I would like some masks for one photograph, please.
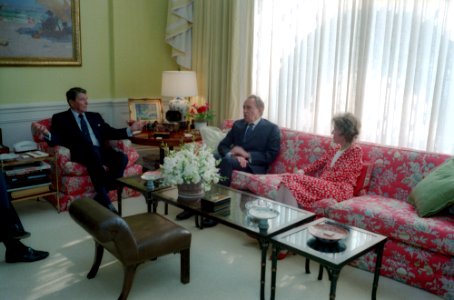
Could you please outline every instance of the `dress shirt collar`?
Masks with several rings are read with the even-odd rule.
[[[251,123],[249,123],[246,125],[253,124],[254,129],[255,128],[257,124],[261,121],[262,118],[258,118],[255,122]]]
[[[76,120],[79,120],[79,116],[80,115],[78,114],[82,114],[80,113],[75,111],[76,110],[70,109],[73,115]],[[84,119],[86,119],[88,121],[85,115],[85,113],[82,113],[83,117],[84,115]]]

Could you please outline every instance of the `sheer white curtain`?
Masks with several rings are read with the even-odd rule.
[[[331,129],[330,119],[334,113],[348,111],[355,113],[363,123],[360,140],[454,154],[454,140],[449,132],[454,126],[454,0],[327,0],[323,1],[303,0],[256,0],[254,22],[253,91],[262,96],[267,103],[266,117],[282,126],[316,133],[329,134]]]

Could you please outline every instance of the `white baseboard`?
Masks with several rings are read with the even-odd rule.
[[[32,140],[31,129],[31,122],[38,121],[50,117],[54,114],[68,109],[69,107],[66,101],[62,102],[55,102],[35,103],[14,105],[10,104],[6,105],[0,105],[0,128],[2,129],[3,141],[3,145],[7,146],[12,149],[13,144],[23,140]],[[103,99],[101,100],[90,100],[89,105],[89,110],[101,113],[106,122],[112,126],[118,128],[126,127],[129,116],[128,99]]]

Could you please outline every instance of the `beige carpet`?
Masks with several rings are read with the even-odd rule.
[[[79,227],[72,220],[67,212],[59,213],[47,202],[31,200],[15,203],[26,229],[33,235],[23,242],[37,249],[50,251],[50,257],[42,261],[31,263],[4,264],[4,245],[0,245],[0,299],[11,300],[53,299],[116,299],[120,293],[123,276],[121,265],[109,254],[105,254],[101,267],[96,278],[88,280],[86,275],[92,263],[94,247],[91,238]],[[209,229],[199,230],[194,226],[194,218],[179,223],[189,229],[193,235],[191,254],[191,280],[189,284],[184,285],[179,282],[179,255],[169,255],[139,267],[130,295],[128,299],[165,299],[206,300],[259,299],[260,253],[256,241],[237,231],[221,225]],[[312,274],[304,274],[304,258],[292,256],[278,263],[278,283],[276,299],[328,299],[329,291],[329,282],[325,273],[323,281],[316,280],[318,265],[312,262]],[[359,300],[370,299],[373,274],[347,266],[341,272],[337,290],[337,300]],[[432,300],[440,298],[426,292],[380,276],[377,299],[396,300]],[[124,200],[124,214],[127,215],[146,211],[146,206],[142,197]],[[267,268],[266,299],[269,299],[270,265],[268,260]],[[169,217],[172,221],[180,210],[170,206]],[[159,212],[163,212],[163,205],[159,205]]]

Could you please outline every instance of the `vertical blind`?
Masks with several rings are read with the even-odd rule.
[[[321,134],[330,134],[332,117],[335,113],[348,111],[354,113],[362,122],[360,140],[431,151],[454,154],[454,140],[449,130],[454,128],[454,0],[318,0],[256,0],[254,15],[254,36],[252,90],[266,101],[265,116],[281,126]]]

